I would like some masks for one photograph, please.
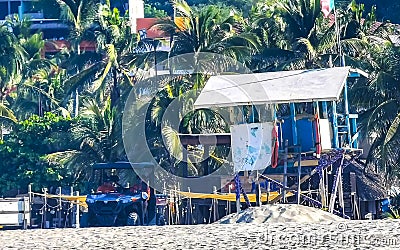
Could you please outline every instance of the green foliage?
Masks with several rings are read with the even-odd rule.
[[[73,125],[74,121],[69,118],[60,117],[52,113],[46,113],[43,117],[35,115],[26,120],[21,121],[14,127],[12,132],[0,145],[0,171],[2,174],[0,177],[0,194],[4,195],[7,190],[15,189],[26,190],[29,183],[32,183],[34,190],[39,191],[44,187],[51,185],[69,185],[74,183],[73,175],[70,171],[57,162],[46,162],[45,155],[60,150],[71,145],[71,135],[68,133]]]
[[[144,3],[157,10],[167,13],[168,16],[172,16],[173,14],[173,8],[171,2],[172,1],[166,0],[144,0]]]
[[[147,18],[163,18],[168,16],[167,12],[164,10],[160,10],[158,9],[154,6],[148,5],[150,4],[145,4],[144,9],[144,17]]]
[[[88,177],[90,166],[95,163],[102,162],[113,162],[121,160],[125,153],[122,142],[122,136],[121,113],[117,113],[115,107],[111,108],[111,103],[109,99],[102,105],[98,103],[93,99],[87,99],[84,103],[80,117],[73,125],[68,133],[72,144],[67,148],[61,148],[54,152],[46,154],[46,160],[50,162],[59,162],[67,169],[72,170],[72,175],[76,180]]]
[[[389,21],[393,23],[400,23],[400,18],[398,14],[399,12],[400,14],[400,2],[398,1],[386,0],[378,0],[380,1],[372,0],[357,0],[357,3],[362,3],[367,7],[365,8],[370,8],[371,6],[376,5],[377,7],[377,14],[378,20]]]
[[[171,49],[171,56],[187,53],[210,52],[226,55],[239,61],[244,62],[249,59],[251,54],[258,49],[259,42],[256,36],[247,32],[243,29],[245,25],[244,19],[230,8],[212,5],[204,6],[197,8],[191,8],[185,0],[174,0],[173,3],[176,10],[176,14],[181,17],[182,23],[178,24],[170,19],[163,19],[155,26],[171,35],[175,35],[174,44]]]
[[[126,159],[121,136],[121,119],[126,98],[136,79],[132,74],[148,68],[155,62],[186,53],[212,52],[229,56],[245,64],[255,71],[269,71],[327,67],[339,64],[335,27],[330,19],[322,18],[319,0],[260,0],[256,1],[184,0],[145,0],[145,17],[159,17],[174,16],[173,6],[178,17],[183,17],[178,24],[170,18],[161,19],[156,26],[175,38],[171,52],[155,51],[155,42],[150,39],[139,41],[137,34],[132,34],[126,13],[121,13],[107,1],[103,3],[91,0],[42,0],[35,3],[35,9],[45,9],[45,17],[61,17],[71,28],[69,39],[72,43],[71,49],[64,49],[50,61],[40,57],[44,44],[40,33],[30,34],[29,28],[30,20],[13,17],[0,27],[0,128],[11,128],[11,134],[1,141],[0,150],[0,192],[15,188],[26,188],[28,183],[33,183],[36,190],[53,182],[57,185],[79,183],[86,177],[91,163],[122,160]],[[351,1],[337,1],[340,25],[341,47],[348,65],[359,68],[370,74],[370,80],[354,82],[349,89],[354,110],[360,112],[360,130],[374,137],[368,161],[392,177],[400,174],[400,156],[397,149],[400,145],[399,49],[394,47],[387,38],[391,31],[388,23],[376,23],[379,18],[379,9],[357,4],[348,5]],[[206,133],[227,131],[228,126],[221,116],[209,110],[186,111],[192,108],[194,97],[190,98],[172,112],[181,123],[177,132],[168,126],[168,120],[162,120],[164,113],[172,102],[190,90],[198,91],[202,89],[209,76],[196,74],[174,79],[159,76],[165,83],[151,103],[144,117],[149,148],[159,163],[167,169],[174,171],[179,168],[180,158],[173,159],[167,149],[178,156],[180,151],[177,133]],[[228,151],[228,146],[215,149],[210,165],[212,169],[222,162]],[[190,148],[194,152],[189,161],[191,173],[201,174],[201,170],[194,161],[204,152],[198,148]],[[88,53],[80,50],[80,41],[88,39],[96,42],[96,51]],[[73,102],[75,119],[67,118]],[[143,93],[155,86],[149,84],[143,87]],[[213,60],[205,67],[216,66]],[[138,145],[137,150],[142,150],[143,145]],[[55,114],[63,113],[64,117]]]

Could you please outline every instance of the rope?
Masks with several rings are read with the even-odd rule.
[[[241,184],[240,179],[238,174],[235,174],[235,184],[236,188],[235,193],[236,191],[236,200],[240,200],[240,194],[241,192],[245,200],[247,206],[250,207],[251,207],[251,204],[247,195]]]
[[[273,183],[277,185],[281,188],[285,187],[284,186],[282,183],[275,180],[269,177],[262,174],[259,174],[259,176],[263,177],[263,178],[268,180],[268,181]],[[289,187],[286,186],[287,190]]]
[[[246,205],[249,207],[251,207],[251,204],[247,195],[245,191],[242,186],[240,186],[241,192],[242,193],[244,198],[246,202]]]

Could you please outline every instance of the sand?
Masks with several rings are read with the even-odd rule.
[[[274,204],[272,205],[264,205],[260,207],[252,207],[238,214],[232,214],[225,217],[221,219],[218,223],[224,224],[241,223],[251,223],[255,224],[264,223],[284,223],[288,222],[307,223],[321,223],[319,222],[346,221],[340,217],[327,212],[320,209],[294,204]]]
[[[318,210],[300,207],[296,205],[277,205],[250,209],[239,215],[233,215],[224,218],[221,222],[207,225],[154,226],[85,228],[14,230],[0,231],[0,249],[138,249],[230,249],[367,249],[400,249],[400,224],[398,220],[355,221],[345,220]],[[315,223],[306,222],[306,220],[314,221]]]
[[[327,224],[316,223],[312,224],[305,223],[243,224],[223,224],[180,226],[115,227],[111,228],[53,229],[18,230],[0,231],[0,249],[128,249],[256,249],[364,249],[400,249],[400,223],[396,221],[355,221],[342,223],[334,222]]]

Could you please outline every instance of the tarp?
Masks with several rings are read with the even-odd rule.
[[[319,101],[329,101],[338,100],[350,71],[350,67],[334,67],[336,68],[305,70],[287,71],[247,74],[211,76],[204,88],[201,92],[194,105],[196,109],[201,108],[222,107],[246,105],[271,104],[274,103],[289,103]]]
[[[195,193],[189,192],[177,192],[180,194],[188,198],[209,199],[215,199],[227,201],[232,201],[232,202],[236,201],[236,194],[234,193],[218,194]],[[278,192],[269,192],[269,194],[265,193],[261,193],[261,200],[262,202],[271,201],[281,193]],[[247,194],[248,197],[250,202],[256,202],[256,194]],[[293,193],[289,192],[285,194],[287,198],[288,197],[293,196]],[[241,195],[240,200],[241,202],[245,202],[243,195]]]
[[[232,155],[234,166],[234,172],[259,170],[263,170],[271,164],[272,144],[272,131],[275,125],[271,122],[267,122],[263,123],[256,123],[248,124],[232,125],[230,130],[232,137]]]

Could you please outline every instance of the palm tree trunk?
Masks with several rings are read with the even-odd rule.
[[[3,127],[3,122],[1,122],[0,125],[0,142],[3,141],[3,129],[4,125]],[[4,100],[2,99],[1,98],[1,103],[0,104],[3,105],[4,104]]]
[[[73,103],[74,111],[74,117],[77,117],[79,114],[79,95],[78,88],[75,89],[74,100],[74,105]]]
[[[120,96],[120,91],[118,87],[117,71],[115,67],[113,67],[112,71],[113,79],[113,83],[111,91],[111,108],[115,107],[118,100],[119,100]]]
[[[74,111],[74,117],[77,117],[79,114],[79,92],[77,87],[75,90],[73,105]],[[78,57],[81,53],[80,43],[80,39],[78,39],[78,44],[74,46],[77,46],[76,49]],[[79,73],[79,67],[77,70],[77,73]]]
[[[43,115],[42,101],[41,94],[41,88],[39,85],[38,100],[38,114],[41,118]]]

